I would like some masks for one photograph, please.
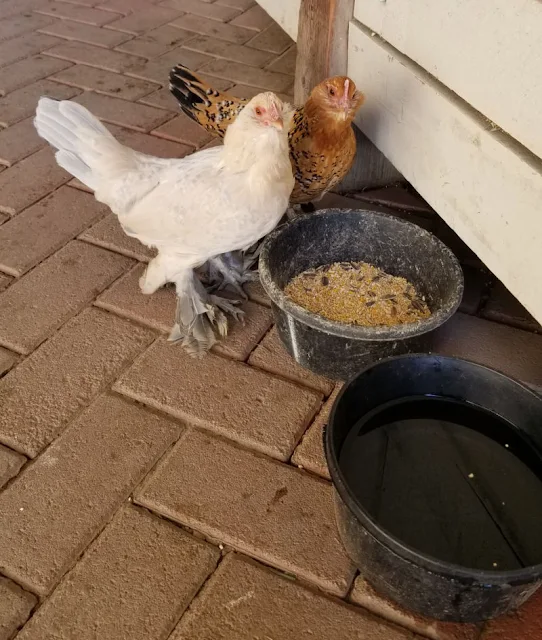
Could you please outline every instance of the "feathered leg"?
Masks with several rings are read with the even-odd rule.
[[[212,258],[209,262],[209,280],[219,290],[229,286],[244,299],[248,297],[241,286],[247,282],[257,279],[257,272],[250,269],[257,258],[251,255],[247,256],[240,252],[231,252]],[[222,282],[219,281],[222,277]]]
[[[244,313],[241,309],[237,308],[238,301],[225,299],[215,295],[208,294],[193,270],[188,269],[177,274],[175,281],[177,300],[175,323],[168,339],[172,342],[180,342],[190,355],[201,356],[209,350],[217,341],[215,330],[220,338],[226,336],[228,331],[228,324],[225,313],[229,313],[237,320],[242,320]]]
[[[189,269],[176,275],[175,283],[177,296],[177,305],[174,325],[168,339],[172,342],[180,342],[190,355],[201,356],[209,350],[216,342],[214,326],[222,337],[227,334],[227,319],[221,310],[216,308],[208,300],[208,296],[192,269]]]

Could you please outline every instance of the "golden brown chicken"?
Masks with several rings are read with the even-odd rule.
[[[305,105],[296,109],[289,133],[290,155],[295,181],[295,186],[290,199],[292,205],[309,203],[320,198],[341,182],[351,167],[356,153],[356,140],[351,124],[365,98],[350,78],[338,76],[323,81],[315,87]],[[185,66],[177,65],[170,73],[170,89],[185,113],[211,133],[223,137],[227,128],[249,101],[216,91]]]

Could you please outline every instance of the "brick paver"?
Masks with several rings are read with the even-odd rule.
[[[34,127],[32,118],[29,118],[0,131],[0,162],[5,165],[9,166],[31,155],[46,145],[45,141],[39,137]],[[6,203],[12,203],[12,200],[6,200]],[[6,206],[13,206],[12,204]]]
[[[6,41],[0,44],[0,68],[46,50],[61,41],[59,39],[43,34],[38,34],[30,33]]]
[[[119,73],[128,69],[140,65],[142,61],[140,57],[108,49],[78,41],[68,42],[63,42],[47,50],[46,55],[70,61]]]
[[[0,489],[13,477],[17,475],[22,466],[26,461],[25,457],[12,450],[0,444]],[[0,364],[2,355],[0,351]],[[0,365],[0,372],[1,370],[1,363]]]
[[[88,244],[75,241],[70,243],[15,283],[0,295],[0,344],[21,353],[28,353],[85,306],[99,293],[125,271],[132,263],[130,259]]]
[[[250,356],[249,364],[271,373],[291,380],[316,390],[328,396],[334,388],[334,382],[311,372],[298,365],[290,356],[281,342],[276,329],[273,329],[265,338]]]
[[[203,35],[213,36],[226,41],[237,44],[244,44],[255,35],[252,30],[220,22],[213,19],[198,16],[191,14],[186,14],[172,22],[174,26]]]
[[[177,116],[165,124],[155,129],[152,134],[168,139],[181,142],[194,147],[200,148],[213,139],[213,136],[184,114]]]
[[[136,281],[154,252],[123,233],[116,217],[94,200],[88,189],[57,166],[51,149],[36,134],[32,120],[40,94],[80,101],[104,121],[118,140],[138,151],[171,159],[221,143],[182,113],[168,89],[169,70],[179,62],[195,70],[215,88],[246,99],[268,89],[292,102],[296,53],[292,39],[252,0],[0,0],[0,640],[132,640],[288,640],[292,638],[404,640],[423,636],[432,640],[479,640],[479,628],[421,620],[384,601],[360,577],[354,582],[354,570],[338,539],[321,436],[339,386],[298,366],[288,355],[273,327],[270,300],[258,282],[247,284],[246,324],[230,322],[230,335],[199,361],[164,339],[173,319],[175,300],[171,287],[143,297]],[[395,187],[356,194],[357,200],[329,194],[317,205],[386,209],[436,232],[460,256],[468,283],[461,312],[439,332],[438,350],[486,363],[541,388],[542,336],[537,325],[419,196],[407,189]],[[483,640],[533,640],[541,635],[542,601],[537,595],[519,613],[485,625]]]
[[[188,356],[185,351],[172,349],[165,339],[160,339],[116,382],[115,389],[134,399],[169,413],[194,425],[205,427],[248,446],[283,460],[288,458],[299,438],[320,406],[321,396],[315,392],[266,374],[246,365],[210,354],[200,360]],[[181,381],[177,375],[179,371],[183,372]]]
[[[492,621],[487,625],[485,630],[482,635],[481,640],[538,640],[542,635],[542,591],[539,591],[524,605],[520,611],[505,617]]]
[[[101,69],[97,69],[83,65],[75,65],[52,76],[52,80],[61,83],[114,96],[126,100],[136,100],[156,90],[156,85],[145,81],[133,78],[129,78]]]
[[[173,634],[171,640],[252,640],[258,638],[317,640],[406,640],[411,637],[409,633],[391,625],[383,624],[369,614],[326,598],[261,566],[230,553],[204,588]]]
[[[44,5],[36,9],[37,12],[48,16],[74,20],[74,21],[97,26],[101,26],[114,21],[114,16],[110,13],[97,9],[64,2],[53,2],[44,3]]]
[[[176,10],[165,7],[150,6],[146,9],[132,14],[109,23],[108,28],[125,32],[130,33],[135,35],[143,33],[153,28],[170,22],[179,16],[181,12]]]
[[[304,474],[289,466],[281,464],[200,432],[192,431],[185,435],[171,453],[148,478],[136,495],[138,502],[176,521],[206,533],[210,537],[224,542],[267,563],[316,584],[325,590],[343,596],[347,593],[355,572],[339,541],[334,518],[331,490],[329,485],[317,478]],[[203,456],[198,455],[197,451],[205,451]]]
[[[90,309],[77,316],[18,366],[0,380],[0,441],[5,444],[32,457],[36,456],[48,444],[57,437],[79,410],[87,404],[109,383],[154,339],[154,332],[96,309]]]
[[[50,148],[44,148],[0,173],[0,210],[13,216],[45,196],[69,180],[70,176],[53,161],[54,154]]]
[[[27,469],[0,496],[0,570],[34,593],[46,595],[84,550],[165,450],[179,436],[179,427],[164,418],[153,415],[119,398],[105,396],[99,399],[77,420]]]
[[[0,228],[0,269],[11,275],[20,276],[61,247],[91,224],[104,216],[108,208],[97,202],[93,196],[68,187],[62,187],[50,195],[27,209]]]
[[[118,50],[151,59],[158,57],[176,48],[194,37],[193,33],[176,28],[170,25],[164,25],[128,41],[117,47]]]
[[[245,46],[232,44],[211,37],[203,36],[199,36],[191,39],[186,45],[186,48],[229,60],[257,67],[263,67],[275,58],[274,54],[250,48]]]
[[[171,69],[175,64],[180,63],[186,65],[192,69],[197,70],[214,59],[210,56],[181,47],[146,62],[140,59],[139,64],[128,70],[127,75],[152,81],[163,85],[167,85],[169,81],[169,73]]]
[[[5,94],[35,82],[68,67],[72,64],[68,61],[52,58],[41,55],[37,55],[25,59],[0,69],[0,91]]]
[[[327,425],[331,409],[340,390],[342,385],[337,384],[334,390],[309,428],[292,456],[292,462],[299,466],[325,478],[329,479],[330,476],[325,457],[323,441],[323,435],[324,429]]]
[[[0,376],[4,375],[15,364],[17,360],[17,355],[9,350],[0,347]],[[2,288],[2,282],[0,279],[0,291]],[[9,280],[5,283],[6,289],[9,282]]]
[[[46,79],[18,89],[8,94],[0,99],[0,124],[4,126],[9,126],[26,118],[33,115],[35,111],[35,106],[40,96],[47,96],[56,99],[69,99],[81,92],[78,89],[57,84]]]
[[[0,21],[0,42],[6,40],[10,39],[28,32],[38,30],[52,22],[51,18],[37,14],[20,14]]]
[[[458,313],[439,330],[434,351],[447,355],[466,358],[497,369],[511,376],[537,386],[542,386],[542,336],[460,313]]]
[[[0,576],[0,640],[11,640],[19,627],[23,625],[29,617],[32,610],[37,603],[37,598],[33,595],[25,591],[12,581],[4,577]]]
[[[130,109],[126,109],[126,101],[113,97],[91,92],[87,92],[77,97],[74,101],[84,106],[99,117],[109,123],[135,129],[140,131],[147,132],[153,129],[171,118],[171,113],[150,106],[137,103],[131,103]]]
[[[39,32],[65,39],[104,47],[106,48],[117,46],[124,42],[131,39],[131,35],[102,28],[69,20],[60,20],[41,28]]]
[[[525,309],[500,282],[497,282],[491,290],[488,301],[484,307],[482,314],[485,318],[527,330],[542,333],[542,327]]]
[[[215,567],[219,556],[218,550],[184,532],[177,527],[140,509],[128,507],[121,510],[88,551],[18,636],[18,640],[58,640],[58,628],[63,638],[80,640],[115,639],[166,640],[178,620],[202,584]]]

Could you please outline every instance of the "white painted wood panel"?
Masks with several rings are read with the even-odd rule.
[[[297,39],[298,23],[299,11],[301,0],[256,0],[259,5],[283,28],[295,42]]]
[[[416,62],[542,159],[542,2],[538,0],[403,0],[356,0],[354,15],[361,23],[377,33],[393,46]]]
[[[538,320],[542,322],[542,163],[529,154],[526,161],[513,147],[508,136],[487,130],[476,112],[405,57],[397,54],[384,42],[352,21],[349,36],[349,74],[366,94],[366,103],[357,121],[360,128],[497,276]]]

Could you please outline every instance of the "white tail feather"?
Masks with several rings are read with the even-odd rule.
[[[113,180],[121,174],[136,168],[135,152],[118,143],[102,123],[81,105],[68,101],[58,101],[43,97],[39,100],[34,123],[38,134],[58,150],[56,155],[57,163],[95,192],[103,183],[102,179]]]

